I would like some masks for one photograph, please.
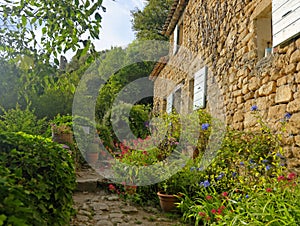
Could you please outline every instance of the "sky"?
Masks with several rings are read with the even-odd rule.
[[[145,0],[103,0],[103,6],[106,7],[106,12],[101,12],[102,20],[101,24],[102,28],[100,32],[100,40],[94,42],[95,46],[96,46],[96,50],[100,50],[109,49],[113,46],[125,46],[134,40],[134,33],[132,30],[132,25],[131,21],[132,19],[130,11],[136,8],[142,9],[144,5]]]

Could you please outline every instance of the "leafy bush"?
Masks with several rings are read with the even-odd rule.
[[[117,130],[119,136],[125,139],[128,139],[128,126],[135,137],[140,138],[145,138],[149,135],[149,131],[146,126],[146,124],[149,120],[150,109],[148,106],[140,105],[136,105],[132,106],[131,104],[121,103],[121,104],[114,106],[105,116],[103,120],[104,125],[108,128],[112,136],[114,141],[118,141],[118,137],[117,137],[113,128],[113,124]]]
[[[288,175],[287,179],[282,175],[286,174],[285,159],[282,155],[282,149],[280,141],[281,134],[279,130],[274,134],[268,125],[263,122],[260,117],[257,110],[253,113],[258,119],[261,126],[258,130],[252,131],[236,131],[228,129],[222,145],[217,155],[212,164],[202,171],[202,175],[197,175],[200,180],[196,192],[191,193],[187,192],[183,197],[179,206],[183,214],[183,220],[192,222],[196,225],[262,225],[278,225],[284,223],[288,225],[298,225],[299,213],[299,204],[300,197],[299,192],[298,181],[296,181],[296,175],[292,173]],[[288,181],[287,185],[282,183],[283,180]],[[284,126],[287,119],[282,120]]]
[[[73,212],[72,203],[72,193],[75,187],[75,175],[73,161],[68,151],[57,144],[46,138],[26,134],[21,132],[16,133],[0,132],[0,145],[1,149],[0,156],[0,188],[1,192],[0,197],[0,225],[67,225]]]
[[[34,112],[35,111],[30,110],[28,105],[25,110],[22,110],[20,106],[18,104],[15,109],[10,109],[6,111],[6,110],[2,109],[4,112],[4,114],[0,116],[0,130],[6,131],[9,132],[17,132],[21,131],[30,134],[44,134],[47,127],[46,119],[40,119],[38,120]]]
[[[116,148],[119,150],[120,156],[116,161],[123,164],[117,164],[114,168],[116,177],[123,178],[125,183],[132,183],[136,182],[137,174],[139,179],[142,178],[150,182],[157,179],[160,175],[164,178],[169,178],[155,185],[144,187],[140,187],[135,195],[134,200],[143,195],[146,191],[147,197],[152,199],[156,195],[156,191],[158,190],[173,194],[177,194],[181,192],[188,192],[193,193],[198,187],[199,178],[196,174],[200,170],[194,165],[199,164],[200,158],[196,158],[197,155],[202,155],[207,143],[210,132],[210,124],[211,117],[204,110],[199,110],[193,114],[186,116],[181,116],[177,114],[164,115],[147,125],[153,134],[144,139],[127,140],[116,144]],[[153,168],[143,176],[138,167],[154,165],[158,166]],[[173,153],[176,157],[172,156],[173,160],[171,164],[165,165],[169,161],[168,157]],[[174,169],[179,166],[181,169],[174,175]],[[198,152],[196,156],[189,151]],[[187,154],[190,159],[187,160]],[[185,166],[181,165],[185,162]],[[192,147],[188,148],[189,144]],[[201,131],[194,131],[198,129]],[[126,167],[129,165],[133,167]],[[194,159],[189,157],[194,157]],[[163,168],[163,173],[161,172]]]

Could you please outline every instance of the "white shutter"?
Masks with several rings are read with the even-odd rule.
[[[179,36],[178,38],[178,25],[176,25],[174,30],[173,39],[173,54],[175,54],[177,50],[177,45]]]
[[[295,36],[300,33],[300,1],[298,0],[273,0],[272,3],[272,15],[273,37],[273,45],[274,47],[286,41],[287,41]]]
[[[201,108],[205,108],[206,102],[206,90],[207,72],[207,67],[205,66],[197,72],[195,73],[194,78],[194,95],[193,106],[193,110],[195,110]]]
[[[166,111],[168,114],[172,113],[173,101],[173,93],[171,93],[167,98],[167,102]]]

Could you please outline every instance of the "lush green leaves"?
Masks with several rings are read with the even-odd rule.
[[[73,212],[72,203],[72,192],[75,187],[75,177],[73,161],[68,151],[57,144],[48,139],[23,133],[14,133],[0,132],[0,188],[1,192],[0,197],[0,225],[34,225],[38,226],[43,225],[68,225]]]
[[[37,48],[41,48],[45,56],[44,60],[48,60],[51,54],[57,55],[59,53],[64,53],[68,50],[72,49],[74,51],[83,47],[84,42],[89,41],[93,38],[99,39],[101,16],[98,11],[103,8],[102,1],[96,1],[88,0],[81,2],[77,0],[63,1],[55,1],[41,0],[37,1],[29,0],[20,0],[14,1],[4,0],[5,4],[1,4],[0,9],[0,45],[6,52],[6,56],[12,53],[27,52],[30,48],[30,52],[37,51]],[[40,28],[43,34],[40,40],[36,34]],[[55,64],[59,63],[55,57]],[[85,34],[86,39],[83,38],[83,34]]]

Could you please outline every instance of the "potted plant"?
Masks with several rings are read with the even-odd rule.
[[[88,145],[86,155],[86,161],[90,164],[95,164],[98,160],[99,156],[100,148],[98,143],[92,143]]]
[[[64,124],[59,125],[53,124],[51,124],[52,138],[53,141],[58,143],[65,144],[73,144],[73,133],[71,127]]]
[[[166,212],[171,212],[176,210],[176,203],[179,202],[178,196],[179,197],[180,197],[184,191],[184,187],[183,178],[184,176],[182,171],[180,170],[179,172],[171,176],[167,179],[163,181],[159,184],[159,192],[157,192],[158,198],[159,196],[160,205],[163,211]]]
[[[178,165],[182,165],[182,168],[178,172],[174,174],[174,168],[177,168],[173,165],[169,165],[167,169],[165,167],[164,179],[167,173],[169,175],[166,180],[162,181],[158,185],[159,192],[157,194],[159,198],[161,207],[164,212],[168,212],[176,210],[177,204],[175,204],[179,202],[179,199],[183,194],[192,192],[197,185],[199,179],[199,175],[201,172],[200,168],[196,165],[193,159],[189,159],[184,163],[180,160],[176,163],[173,164]]]

